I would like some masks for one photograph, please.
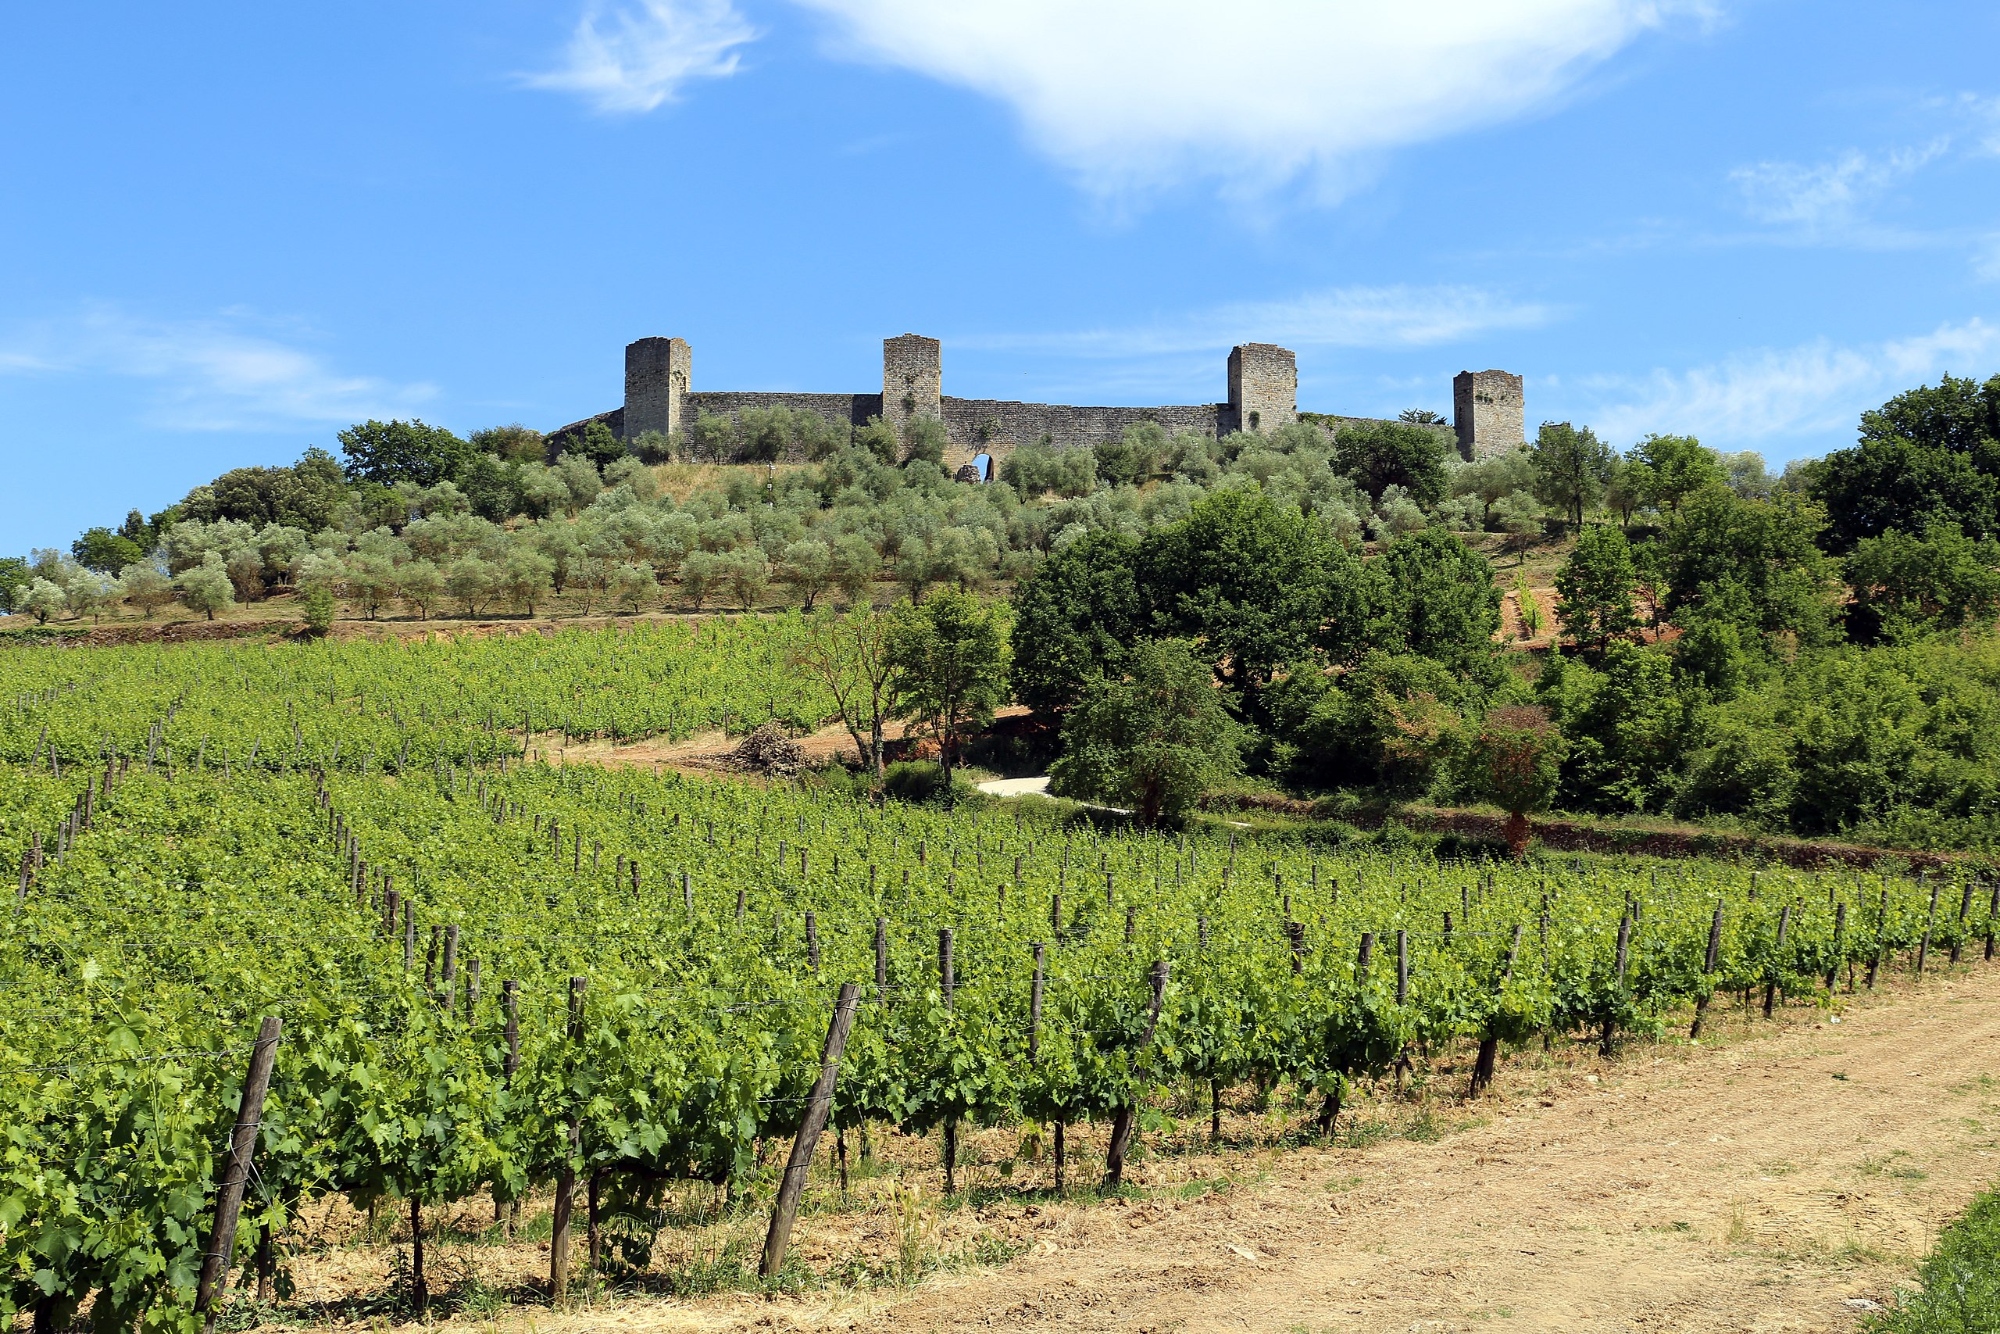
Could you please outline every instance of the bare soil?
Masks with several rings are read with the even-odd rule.
[[[910,1238],[932,1256],[1014,1253],[1006,1264],[949,1263],[913,1287],[816,1288],[797,1298],[737,1294],[668,1299],[624,1292],[561,1311],[519,1308],[445,1323],[514,1330],[728,1330],[1401,1331],[1853,1331],[1871,1303],[1886,1303],[1944,1224],[2000,1175],[2000,967],[1976,964],[1884,995],[1843,998],[1832,1012],[1798,1007],[1773,1024],[1733,1008],[1711,1012],[1711,1040],[1636,1042],[1610,1063],[1583,1046],[1518,1054],[1483,1100],[1462,1102],[1463,1064],[1447,1065],[1413,1098],[1372,1090],[1334,1148],[1283,1142],[1297,1114],[1232,1111],[1220,1150],[1205,1146],[1205,1115],[1152,1137],[1125,1199],[1048,1193],[1048,1163],[1015,1130],[982,1132],[965,1146],[967,1195],[941,1209],[935,1183],[936,1139],[877,1138],[882,1175],[856,1181],[845,1205],[822,1169],[794,1240],[801,1261],[820,1273],[848,1262],[887,1267]],[[383,1250],[349,1245],[298,1263],[301,1299],[381,1283]],[[492,1284],[521,1283],[546,1266],[546,1242],[433,1248],[434,1264],[481,1270]],[[664,1240],[656,1268],[714,1259],[761,1242],[762,1216],[748,1213]],[[1100,1170],[1101,1133],[1086,1127],[1075,1180]]]

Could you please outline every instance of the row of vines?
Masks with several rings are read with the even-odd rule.
[[[342,650],[160,654],[161,668],[70,655],[0,661],[13,708],[0,727],[0,836],[19,862],[16,902],[0,926],[0,1315],[55,1329],[87,1306],[99,1328],[189,1329],[215,1188],[251,1037],[267,1014],[284,1021],[243,1228],[249,1265],[279,1269],[301,1211],[332,1196],[412,1218],[462,1198],[583,1197],[603,1264],[645,1269],[657,1240],[662,1192],[692,1180],[739,1192],[769,1187],[765,1147],[798,1129],[838,985],[859,982],[863,999],[834,1089],[834,1130],[936,1133],[947,1183],[960,1130],[980,1125],[1106,1123],[1111,1178],[1165,1088],[1287,1090],[1308,1132],[1333,1133],[1352,1087],[1476,1049],[1473,1084],[1491,1079],[1503,1053],[1534,1041],[1619,1042],[1694,1025],[1719,993],[1769,1008],[1875,984],[1883,967],[1926,968],[1993,956],[2000,892],[1972,875],[1791,874],[1716,863],[1452,862],[1314,842],[1310,835],[1108,832],[1015,807],[878,807],[808,786],[754,786],[530,761],[478,709],[518,704],[541,661],[667,680],[711,671],[607,639],[381,649],[386,666]],[[429,747],[386,772],[344,762],[385,721]],[[493,655],[492,685],[453,665],[452,652]],[[330,664],[346,675],[315,697],[303,685]],[[569,1248],[555,1246],[550,1286],[561,1291]]]

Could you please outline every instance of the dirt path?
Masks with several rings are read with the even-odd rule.
[[[1686,1059],[1622,1067],[1581,1094],[1506,1106],[1490,1123],[1430,1145],[1403,1144],[1278,1164],[1262,1191],[1194,1209],[1150,1206],[1104,1211],[1054,1251],[885,1313],[876,1328],[955,1330],[997,1324],[1021,1330],[1468,1330],[1473,1329],[1738,1331],[1851,1329],[1858,1313],[1845,1299],[1882,1299],[1947,1218],[2000,1174],[2000,969],[1930,988],[1925,998],[1850,1012],[1841,1024],[1805,1027]]]
[[[1485,1121],[1432,1143],[1394,1142],[1356,1150],[1272,1151],[1238,1164],[1239,1188],[1185,1199],[1172,1192],[1077,1209],[1000,1205],[983,1214],[1013,1235],[1040,1239],[1009,1266],[936,1281],[909,1296],[620,1304],[572,1315],[537,1314],[536,1329],[703,1329],[1247,1331],[1844,1331],[1854,1329],[1867,1301],[1884,1301],[1945,1223],[2000,1171],[2000,966],[1926,981],[1919,996],[1849,1007],[1839,1023],[1800,1020],[1775,1033],[1702,1049],[1641,1047],[1613,1066],[1504,1067]]]

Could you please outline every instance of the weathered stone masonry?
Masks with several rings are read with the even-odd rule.
[[[1057,449],[1085,448],[1119,439],[1130,425],[1152,421],[1171,433],[1187,431],[1218,437],[1237,430],[1271,431],[1298,420],[1296,359],[1293,351],[1270,344],[1249,343],[1231,349],[1226,368],[1227,402],[1149,407],[1085,407],[949,397],[943,394],[940,341],[909,333],[884,341],[882,392],[851,394],[692,390],[690,345],[678,338],[645,338],[627,346],[625,405],[596,417],[621,438],[634,439],[650,430],[669,435],[689,428],[700,414],[734,415],[749,407],[809,410],[833,421],[861,425],[874,416],[899,429],[918,416],[943,421],[948,439],[946,466],[951,470],[981,451],[1001,458],[1020,445],[1046,443]],[[1522,443],[1524,414],[1521,376],[1491,370],[1461,373],[1454,380],[1455,431],[1460,451],[1467,459],[1489,457]]]

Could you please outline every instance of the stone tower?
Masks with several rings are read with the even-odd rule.
[[[684,425],[684,411],[691,378],[691,351],[688,343],[678,338],[650,337],[628,344],[626,351],[623,435],[633,440],[649,430],[671,435]]]
[[[1499,370],[1488,370],[1480,372],[1460,372],[1453,380],[1455,429],[1460,453],[1467,462],[1506,453],[1525,442],[1523,377]]]
[[[910,420],[920,416],[942,421],[941,346],[939,340],[911,334],[884,340],[882,421],[900,433]]]
[[[1232,412],[1234,430],[1270,432],[1296,421],[1297,372],[1295,354],[1290,350],[1270,344],[1249,343],[1231,348],[1227,368],[1228,401]]]

